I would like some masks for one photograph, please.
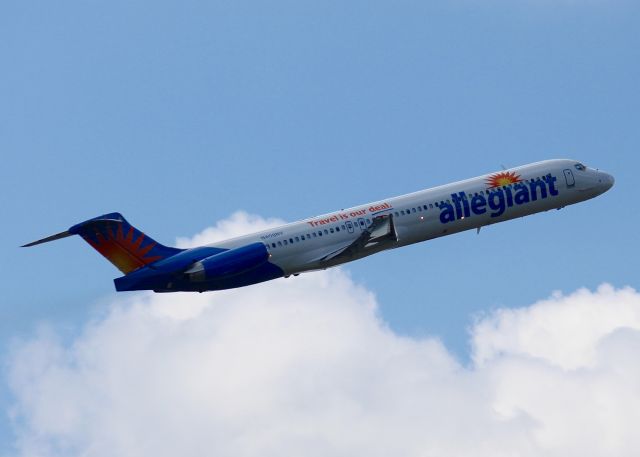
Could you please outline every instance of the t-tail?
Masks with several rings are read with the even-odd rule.
[[[126,275],[140,268],[171,256],[183,251],[183,250],[162,245],[135,228],[119,213],[108,213],[72,226],[66,231],[29,243],[22,247],[27,247],[67,237],[73,235],[79,235],[97,251],[107,259],[122,272]]]

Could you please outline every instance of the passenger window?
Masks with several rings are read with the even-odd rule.
[[[272,243],[272,248],[276,248],[276,244],[274,243]]]
[[[416,212],[416,208],[412,208],[412,213],[415,213]]]
[[[428,208],[426,204],[424,205],[423,206],[423,207],[425,211],[429,209]]]
[[[318,233],[318,237],[319,235],[321,238],[322,234],[322,231],[319,231]]]
[[[288,244],[287,240],[285,240],[287,239],[283,240],[284,245],[287,246]]]
[[[337,227],[335,228],[336,232],[339,232],[341,230],[339,229],[341,228]]]
[[[332,228],[330,228],[330,233],[334,233],[334,229]]]
[[[417,208],[420,213],[422,211],[422,207],[420,206],[417,207]]]
[[[298,236],[295,237],[296,242],[299,242],[300,240]]]
[[[316,232],[311,233],[313,234],[313,237],[316,237],[316,235],[317,237]]]
[[[326,235],[330,234],[329,233],[327,229],[324,229],[324,234]]]
[[[282,247],[282,242],[280,241],[278,241],[278,246],[281,247]]]
[[[401,214],[404,216],[405,215],[405,211],[403,210],[401,210]]]
[[[396,210],[395,215],[397,217],[399,217],[399,214]]]

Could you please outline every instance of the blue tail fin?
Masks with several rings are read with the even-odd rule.
[[[66,231],[25,245],[30,246],[76,234],[80,236],[121,271],[126,274],[157,261],[175,255],[183,250],[164,246],[146,235],[128,223],[120,213],[109,213],[83,222],[73,226]]]
[[[120,213],[112,213],[97,217],[73,226],[68,230],[72,234],[78,234],[95,249],[125,274],[154,262],[174,255],[182,251],[179,249],[163,246],[128,223]]]

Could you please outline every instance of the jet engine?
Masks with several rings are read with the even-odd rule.
[[[269,257],[269,253],[264,244],[259,242],[222,252],[200,260],[195,263],[188,269],[184,273],[186,278],[191,282],[201,282],[216,279],[222,279],[243,274],[261,266],[267,262]]]

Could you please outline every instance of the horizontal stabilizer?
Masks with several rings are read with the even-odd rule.
[[[60,239],[74,235],[68,231],[64,231],[57,234],[26,244],[20,247],[29,247],[40,244]]]

